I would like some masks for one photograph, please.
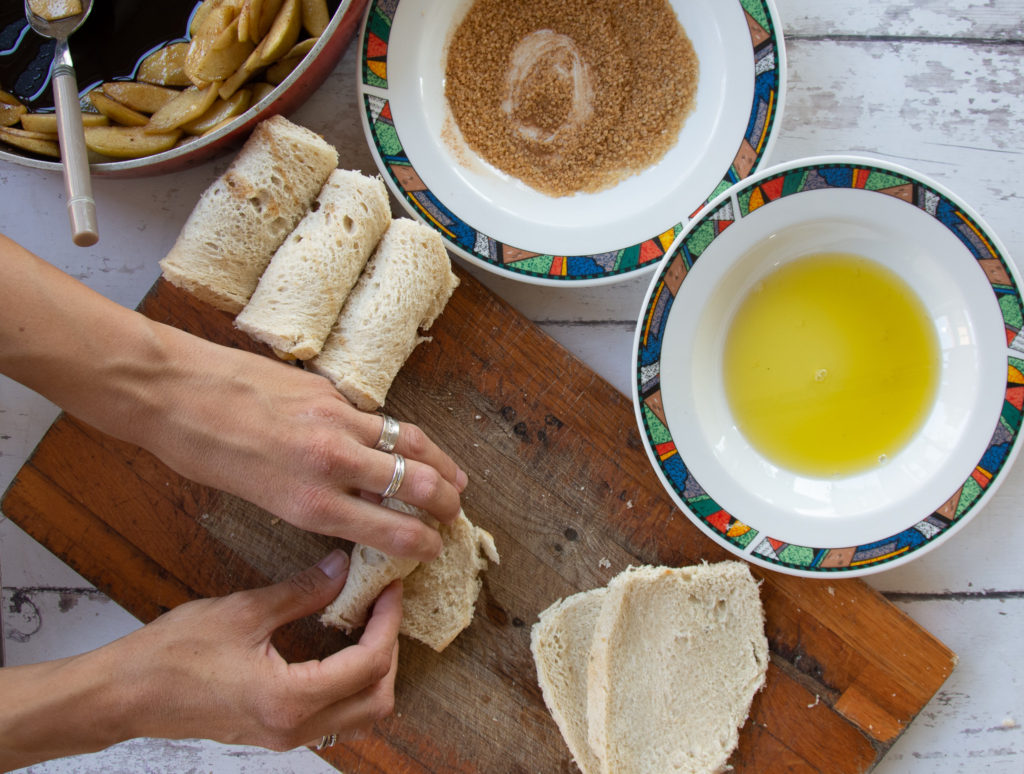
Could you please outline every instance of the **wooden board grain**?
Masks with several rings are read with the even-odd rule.
[[[418,348],[391,389],[387,410],[422,427],[458,460],[470,477],[463,504],[471,519],[494,534],[503,561],[487,571],[474,623],[442,655],[409,640],[402,643],[396,713],[364,741],[324,751],[325,759],[349,774],[423,772],[569,772],[576,768],[542,701],[529,649],[529,629],[541,611],[559,597],[603,584],[631,563],[679,565],[727,558],[725,551],[704,537],[669,501],[647,461],[628,400],[469,276],[461,272],[462,283],[431,333],[434,340]],[[61,416],[4,495],[3,513],[144,622],[187,599],[223,593],[275,580],[316,560],[333,544],[330,539],[302,532],[251,505],[183,479],[143,451],[100,434],[72,417]],[[860,580],[800,579],[754,568],[762,586],[772,658],[766,687],[756,698],[732,763],[737,772],[864,772],[870,770],[949,675],[956,656]],[[149,316],[221,343],[264,352],[231,326],[231,319],[159,280],[139,308]],[[320,656],[347,643],[346,638],[307,618],[279,632],[278,647],[291,659]]]

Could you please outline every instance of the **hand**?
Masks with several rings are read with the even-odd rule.
[[[223,347],[168,329],[177,346],[185,348],[156,383],[159,390],[133,434],[137,441],[183,475],[247,499],[301,528],[366,544],[396,556],[427,560],[437,557],[442,545],[438,533],[414,517],[379,505],[379,494],[387,488],[395,469],[394,455],[374,450],[384,420],[378,415],[359,411],[345,400],[325,378],[271,359]],[[451,522],[460,512],[460,491],[467,485],[465,472],[415,425],[402,422],[396,452],[406,457],[406,474],[395,497],[423,509],[442,522]]]
[[[345,552],[335,551],[317,565],[283,582],[268,587],[183,604],[144,627],[104,647],[72,658],[0,669],[0,772],[51,758],[96,751],[125,740],[142,736],[165,738],[207,738],[226,743],[250,744],[281,750],[315,742],[332,733],[342,740],[357,738],[393,711],[398,632],[401,616],[401,583],[397,580],[380,595],[358,643],[319,660],[288,664],[270,642],[277,627],[323,608],[339,593],[347,578],[348,562]]]
[[[268,358],[221,346],[147,319],[108,300],[0,235],[0,370],[101,430],[149,450],[185,477],[241,496],[301,528],[364,543],[392,555],[423,560],[435,558],[441,550],[440,534],[414,517],[380,506],[378,494],[387,488],[395,469],[395,457],[373,449],[382,428],[381,416],[358,411],[341,396],[325,378]],[[397,498],[425,510],[441,522],[450,522],[459,514],[459,495],[466,484],[466,474],[414,425],[402,425],[396,451],[409,461]]]
[[[140,630],[112,644],[104,657],[119,665],[123,681],[142,692],[133,702],[146,708],[136,713],[140,723],[132,729],[133,736],[172,738],[208,738],[225,743],[258,745],[279,751],[317,742],[325,735],[336,734],[341,741],[366,735],[375,721],[391,714],[398,648],[397,637],[401,616],[401,584],[392,584],[379,597],[359,642],[321,660],[287,664],[270,642],[276,628],[324,608],[340,591],[348,574],[347,555],[337,550],[316,566],[274,586],[183,604]]]

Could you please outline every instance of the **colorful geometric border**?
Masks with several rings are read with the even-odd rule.
[[[813,547],[791,544],[759,533],[721,508],[689,472],[677,449],[666,420],[660,389],[660,364],[664,334],[672,306],[686,275],[710,244],[737,219],[784,197],[825,188],[857,189],[895,197],[926,212],[948,228],[967,248],[988,280],[1001,311],[1008,347],[1020,337],[1024,316],[1020,291],[1006,260],[975,220],[953,201],[926,184],[893,171],[867,165],[826,163],[787,170],[740,187],[694,223],[656,279],[643,313],[637,350],[636,375],[642,425],[649,445],[665,478],[696,523],[717,539],[722,540],[768,564],[807,572],[836,573],[865,570],[905,557],[943,535],[976,505],[1004,466],[1020,434],[1024,405],[1024,360],[1008,353],[1006,385],[1001,413],[986,450],[966,480],[960,484],[940,508],[912,526],[893,535],[859,546]]]
[[[388,57],[391,28],[400,0],[372,0],[363,30],[360,70],[365,112],[371,138],[382,166],[411,210],[439,232],[454,247],[468,256],[511,273],[558,281],[577,281],[613,277],[651,266],[662,258],[684,226],[682,222],[638,244],[591,255],[557,255],[536,253],[498,241],[471,226],[450,209],[420,178],[395,128],[388,96]],[[755,80],[753,101],[745,134],[732,163],[720,182],[705,200],[704,204],[735,183],[751,174],[763,160],[768,140],[777,121],[782,77],[779,47],[781,43],[768,0],[739,0],[744,11],[751,38]]]

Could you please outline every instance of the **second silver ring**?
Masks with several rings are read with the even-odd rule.
[[[401,485],[404,478],[406,465],[404,457],[400,454],[394,453],[395,465],[392,478],[386,489],[381,494],[382,499],[391,497],[397,492]]]

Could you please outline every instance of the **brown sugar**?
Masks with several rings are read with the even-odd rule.
[[[548,195],[561,196],[604,189],[655,164],[675,143],[695,100],[699,67],[695,51],[667,0],[475,0],[449,40],[445,72],[445,93],[453,117],[467,145],[493,166]]]

